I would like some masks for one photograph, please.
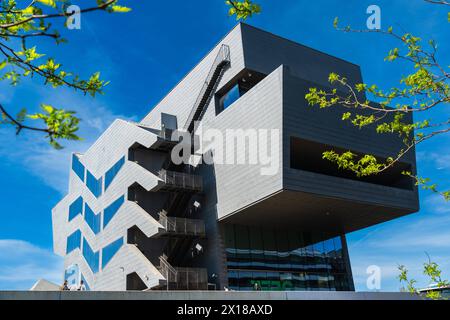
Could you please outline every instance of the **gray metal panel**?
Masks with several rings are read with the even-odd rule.
[[[289,40],[246,24],[241,24],[245,66],[249,69],[268,74],[282,64],[288,67],[292,74],[300,78],[307,79],[323,85],[327,85],[329,72],[334,72],[339,74],[348,78],[350,82],[362,82],[362,78],[359,66],[330,55]]]
[[[410,212],[418,211],[418,194],[416,186],[412,190],[408,190],[372,184],[365,182],[334,177],[290,168],[290,137],[293,136],[323,143],[329,146],[332,151],[334,146],[367,154],[372,154],[382,157],[395,156],[403,146],[400,138],[393,134],[377,134],[373,127],[359,129],[341,119],[345,109],[341,107],[334,107],[326,109],[308,106],[304,97],[310,87],[317,87],[316,83],[300,79],[286,72],[283,79],[283,147],[284,163],[283,188],[291,190],[300,191],[326,196],[352,200],[360,202],[394,208],[403,208]],[[416,171],[415,153],[413,149],[401,160],[412,165],[412,172]]]
[[[258,84],[209,123],[205,125],[205,129],[211,127],[219,130],[225,134],[227,129],[257,130],[261,129],[276,130],[279,134],[278,140],[270,146],[279,160],[275,175],[261,175],[261,169],[266,166],[260,163],[256,164],[233,164],[214,164],[218,203],[217,206],[219,219],[275,192],[281,190],[281,170],[282,156],[281,152],[282,106],[282,96],[281,85],[283,70],[281,66]],[[246,149],[246,153],[237,156],[247,158],[250,151],[258,150],[258,144],[250,144]]]

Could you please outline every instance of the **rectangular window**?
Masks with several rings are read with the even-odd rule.
[[[66,254],[68,254],[74,250],[81,247],[81,234],[80,230],[78,230],[68,236],[67,240],[66,249]]]
[[[100,231],[101,223],[100,225],[101,219],[101,214],[95,214],[92,209],[91,209],[87,203],[85,203],[85,215],[84,217],[86,222],[94,233],[94,234],[98,234]]]
[[[221,107],[222,111],[223,110],[227,108],[233,103],[240,98],[239,85],[237,84],[231,88],[228,92],[221,97],[219,103]]]
[[[107,227],[106,226],[114,216],[120,208],[124,202],[125,200],[125,196],[122,196],[116,200],[106,208],[104,209],[103,224],[103,228]]]
[[[257,72],[248,70],[243,70],[238,76],[223,87],[216,95],[216,114],[218,114],[227,108],[250,90],[256,85],[263,79],[264,79],[265,75]]]
[[[102,268],[106,268],[105,267],[112,258],[118,251],[122,246],[124,242],[123,238],[119,238],[119,239],[113,242],[106,246],[102,249]]]
[[[98,179],[97,179],[91,174],[89,170],[87,170],[87,174],[86,185],[93,195],[98,198],[102,193],[102,177],[101,177]]]
[[[403,189],[413,190],[413,182],[411,178],[402,174],[403,170],[411,172],[411,165],[402,162],[397,163],[391,168],[378,174],[362,177],[358,177],[351,171],[339,168],[337,164],[323,158],[323,152],[332,150],[338,153],[349,151],[337,147],[331,146],[316,142],[295,137],[291,137],[290,142],[290,168],[297,169],[332,176],[347,179]],[[380,162],[386,160],[379,158]]]
[[[99,252],[94,252],[86,240],[86,239],[83,238],[83,255],[86,261],[93,272],[93,273],[97,273],[99,269]]]
[[[74,219],[77,215],[82,214],[83,200],[81,196],[80,195],[69,207],[69,213],[68,220],[69,222]]]
[[[79,178],[84,182],[85,172],[85,168],[83,164],[80,161],[77,155],[73,153],[72,158],[72,169]]]
[[[107,189],[112,182],[113,180],[124,164],[125,162],[125,157],[123,157],[117,162],[106,172],[105,177],[105,190]]]

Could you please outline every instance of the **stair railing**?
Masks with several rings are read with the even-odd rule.
[[[167,261],[167,257],[165,255],[161,255],[163,256],[160,256],[160,270],[164,277],[165,277],[167,284],[167,289],[169,289],[169,284],[175,282],[177,282],[178,273],[176,269]]]
[[[211,67],[203,85],[191,111],[187,119],[186,123],[184,127],[185,130],[192,133],[194,125],[194,121],[202,114],[204,106],[203,104],[205,104],[209,95],[208,91],[208,87],[215,85],[215,81],[211,81],[217,76],[216,72],[218,68],[222,68],[226,65],[230,63],[230,49],[228,45],[222,44],[222,45]]]

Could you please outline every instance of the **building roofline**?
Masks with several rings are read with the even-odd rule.
[[[205,54],[203,56],[179,81],[157,102],[153,105],[152,109],[148,112],[140,122],[142,122],[154,109],[157,106],[174,90],[204,59],[225,39],[230,33],[236,29],[236,28],[241,26],[242,22],[238,22],[238,23],[234,25],[234,27],[229,30],[209,51]]]
[[[344,62],[355,66],[360,70],[360,66],[344,59],[316,49],[305,45],[290,39],[280,36],[276,34],[254,26],[240,21],[234,25],[234,27],[229,30],[204,56],[180,79],[160,100],[153,105],[151,109],[140,121],[141,122],[153,111],[155,107],[159,105],[167,96],[171,94],[182,81],[203,61],[223,40],[232,32],[237,28],[243,26],[251,28],[270,35],[279,39],[290,42],[294,44],[308,49],[330,57]],[[242,35],[242,28],[241,33]]]
[[[309,46],[305,45],[293,40],[284,37],[271,32],[249,24],[242,22],[238,23],[241,24],[247,27],[249,27],[265,33],[275,37],[292,43],[303,47],[314,51],[327,56],[340,60],[346,63],[351,64],[359,68],[361,67],[357,64],[344,59],[319,50]]]

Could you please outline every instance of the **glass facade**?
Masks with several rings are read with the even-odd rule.
[[[80,195],[69,207],[69,212],[68,221],[70,221],[74,219],[78,214],[82,214],[83,200],[81,196]]]
[[[123,238],[119,238],[119,239],[113,242],[106,246],[102,249],[102,268],[106,268],[105,267],[112,258],[122,246],[124,242]]]
[[[84,182],[85,172],[85,168],[81,162],[80,161],[77,155],[73,154],[72,159],[72,169],[83,182]]]
[[[255,284],[259,285],[262,290],[316,290],[337,291],[352,290],[352,281],[346,267],[347,256],[342,247],[341,237],[337,237],[322,241],[325,237],[306,232],[264,229],[252,226],[232,225],[225,225],[225,237],[229,286],[232,290],[254,290]]]
[[[94,252],[86,240],[86,239],[83,238],[83,255],[86,261],[93,272],[93,273],[97,273],[99,270],[99,252]]]
[[[125,196],[122,196],[116,200],[106,208],[104,210],[103,224],[103,228],[107,227],[106,226],[114,216],[120,208],[124,202],[125,200]]]
[[[102,188],[103,180],[101,176],[99,179],[97,179],[87,170],[86,186],[87,186],[94,196],[98,198],[102,193]]]
[[[94,234],[98,234],[100,232],[101,226],[101,214],[95,214],[92,209],[91,209],[87,203],[85,203],[85,214],[84,218],[86,222],[94,233]]]
[[[125,162],[125,157],[123,157],[107,171],[105,175],[105,190],[107,189],[113,180],[124,164]]]
[[[68,254],[74,250],[81,247],[81,234],[80,230],[78,230],[76,231],[67,237],[66,252],[66,254]]]

